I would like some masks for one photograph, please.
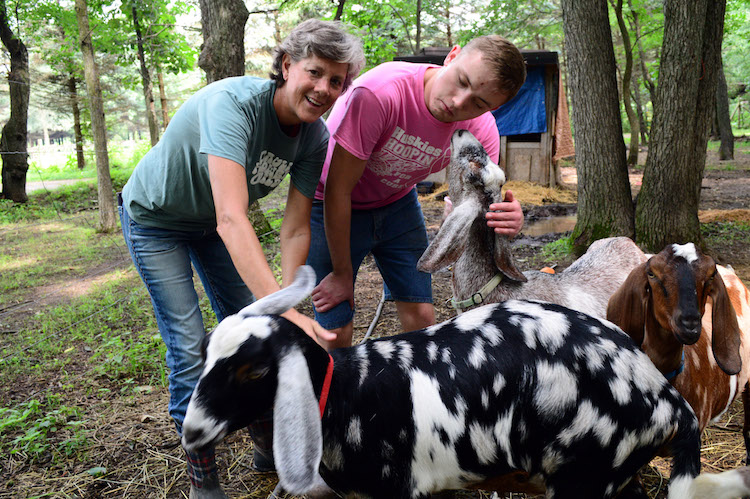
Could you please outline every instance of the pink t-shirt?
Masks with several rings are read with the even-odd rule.
[[[367,161],[364,172],[352,192],[352,209],[369,209],[385,206],[405,196],[415,185],[432,173],[440,171],[448,165],[450,160],[450,139],[456,129],[468,129],[480,140],[492,159],[497,162],[499,157],[499,134],[493,115],[488,112],[475,119],[451,123],[443,123],[432,116],[426,106],[424,96],[424,77],[426,69],[437,66],[404,62],[388,62],[375,67],[359,77],[337,101],[326,122],[331,134],[326,158],[315,198],[322,201],[334,145],[338,143],[354,156]]]

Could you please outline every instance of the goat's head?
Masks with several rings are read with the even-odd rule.
[[[502,201],[501,187],[506,180],[504,171],[492,161],[480,142],[467,130],[456,130],[451,138],[451,153],[449,193],[454,204],[460,204],[465,197],[477,193],[489,198],[493,203]]]
[[[307,492],[321,483],[317,471],[322,455],[322,434],[319,411],[303,349],[314,344],[299,327],[278,315],[293,307],[310,294],[315,284],[315,273],[310,267],[300,267],[294,282],[288,287],[255,302],[235,315],[225,318],[204,342],[204,368],[190,401],[182,428],[182,444],[185,449],[192,451],[215,445],[228,433],[243,428],[273,407],[274,432],[273,447],[280,479],[285,489],[297,493]]]
[[[481,241],[469,241],[473,224],[479,224],[488,235],[495,263],[499,271],[513,281],[526,282],[526,278],[516,266],[511,254],[507,237],[495,234],[486,224],[485,216],[490,204],[502,201],[501,187],[505,182],[505,175],[502,169],[492,161],[480,142],[468,130],[456,130],[451,139],[451,156],[449,193],[454,207],[443,223],[437,235],[420,259],[417,266],[422,271],[433,272],[450,265],[458,259],[468,244],[485,244],[485,238]]]
[[[735,311],[732,306],[723,281],[717,270],[714,260],[701,252],[691,242],[683,245],[672,244],[632,271],[622,286],[610,299],[607,311],[607,318],[618,325],[640,345],[647,335],[655,335],[660,331],[669,332],[680,344],[691,345],[698,341],[702,330],[701,321],[708,298],[712,299],[712,345],[715,359],[722,370],[729,374],[736,374],[741,369],[740,346],[740,333]]]

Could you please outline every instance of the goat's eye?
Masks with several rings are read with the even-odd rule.
[[[655,275],[652,271],[648,271],[647,273],[647,277],[652,279],[656,277]]]
[[[249,365],[244,365],[236,370],[235,377],[239,382],[244,383],[257,380],[261,378],[267,374],[269,367],[259,367],[254,368]]]

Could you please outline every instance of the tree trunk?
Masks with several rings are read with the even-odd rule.
[[[274,40],[277,45],[282,42],[279,19],[279,11],[275,9],[273,13],[274,23]],[[340,4],[342,11],[343,9],[343,4]]]
[[[0,38],[3,44],[10,54],[11,66],[8,76],[10,100],[10,116],[2,131],[0,138],[0,153],[2,153],[2,197],[22,204],[28,200],[26,193],[26,180],[28,168],[27,140],[28,136],[28,112],[30,91],[29,62],[27,49],[25,45],[12,31],[9,26],[5,1],[0,2]]]
[[[346,0],[339,0],[336,11],[334,17],[333,21],[340,21],[343,14],[344,7],[345,3]]]
[[[450,4],[447,4],[445,8],[445,19],[446,31],[447,47],[453,47],[453,38],[451,26]]]
[[[200,0],[200,5],[203,37],[204,41],[199,58],[198,65],[205,71],[208,84],[227,77],[245,75],[244,29],[249,13],[242,0]]]
[[[91,121],[92,131],[96,156],[99,215],[99,231],[108,232],[117,228],[113,190],[109,167],[105,121],[102,95],[98,73],[95,61],[87,10],[86,0],[75,0],[75,8],[79,31],[79,40],[82,52],[87,89],[90,101]]]
[[[578,220],[573,232],[575,252],[580,254],[595,240],[614,235],[633,236],[633,212],[619,108],[615,60],[606,2],[594,0],[562,0],[564,33],[569,75],[568,88],[572,89],[572,117],[576,132],[576,164],[578,176]]]
[[[418,54],[420,52],[421,44],[421,38],[422,28],[421,24],[422,4],[422,0],[416,0],[416,10],[415,14],[416,22],[415,47],[415,54]]]
[[[79,103],[79,97],[77,91],[77,82],[75,76],[70,76],[67,85],[70,97],[73,117],[74,119],[74,132],[76,152],[77,164],[78,169],[83,170],[85,167],[85,160],[83,146],[84,143],[81,122],[81,115]]]
[[[720,68],[717,75],[716,112],[720,139],[719,156],[719,160],[734,160],[734,139],[730,117],[729,108],[729,101],[727,85],[722,61],[719,60]]]
[[[151,145],[156,145],[159,139],[159,127],[158,127],[154,101],[152,80],[146,64],[145,54],[137,10],[135,4],[132,7],[132,15],[136,36],[138,51],[137,50],[140,67],[140,71],[142,79],[143,90],[146,106],[146,112],[150,135]]]
[[[723,30],[725,0],[667,0],[664,5],[665,23],[661,66],[648,157],[644,172],[643,185],[636,208],[636,239],[654,253],[670,243],[702,242],[698,217],[701,183],[705,163],[710,111],[716,104],[716,86]]]
[[[159,89],[162,115],[163,129],[165,130],[169,123],[168,104],[168,100],[166,94],[163,74],[160,69],[157,74]]]
[[[244,55],[244,27],[249,14],[242,0],[200,0],[202,27],[204,42],[199,59],[199,66],[206,72],[208,83],[232,76],[241,76],[245,74]],[[249,205],[249,218],[257,235],[262,235],[271,231],[271,227],[261,210],[257,201]],[[277,21],[278,10],[274,14]]]
[[[633,63],[632,47],[629,32],[623,14],[623,0],[617,0],[614,8],[623,43],[623,47],[625,59],[625,67],[622,76],[621,89],[622,87],[622,98],[630,128],[630,145],[627,160],[627,164],[636,165],[638,158],[640,130],[640,124],[632,103],[630,88],[631,82]]]

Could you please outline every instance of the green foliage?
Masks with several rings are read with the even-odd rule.
[[[719,240],[732,243],[744,248],[750,245],[750,224],[742,222],[713,222],[701,224],[701,232],[707,245],[712,246]]]
[[[563,237],[559,239],[543,246],[541,252],[541,257],[545,260],[557,260],[572,254],[573,250],[573,241],[572,237]]]
[[[20,454],[32,462],[36,462],[50,454],[54,461],[74,455],[83,450],[87,444],[87,435],[82,423],[79,419],[79,412],[78,408],[61,405],[59,397],[51,396],[44,403],[35,398],[14,407],[0,407],[0,440],[0,452],[11,455]]]
[[[414,9],[400,8],[405,2],[376,3],[372,2],[352,3],[346,2],[342,20],[354,26],[359,28],[368,67],[373,67],[383,62],[390,61],[396,55],[414,53],[414,47],[409,27],[414,25]]]
[[[458,41],[463,44],[477,36],[494,33],[499,34],[511,40],[520,48],[539,48],[542,41],[547,49],[560,50],[562,45],[562,14],[559,2],[548,0],[534,0],[523,2],[499,0],[492,0],[487,4],[480,3],[475,9],[468,12],[478,12],[480,16],[471,16],[472,21],[470,28],[459,32]]]
[[[124,66],[132,66],[137,60],[138,48],[133,13],[136,12],[141,32],[141,40],[148,58],[147,65],[150,69],[176,74],[190,70],[194,66],[199,49],[189,45],[185,37],[175,29],[177,16],[188,11],[190,7],[186,2],[159,0],[144,2],[140,0],[126,0],[120,6],[119,12],[121,16],[114,17],[108,21],[111,33],[116,34],[113,38],[114,44],[110,47],[118,56],[119,63]],[[133,82],[140,82],[140,78],[136,78]]]
[[[116,335],[110,336],[102,333],[102,341],[99,345],[96,352],[91,359],[96,361],[95,372],[101,376],[105,376],[115,379],[127,379],[149,377],[153,376],[152,382],[163,385],[166,380],[166,373],[162,360],[166,352],[166,348],[158,333],[134,336],[129,334]],[[160,366],[158,370],[154,373],[154,366]]]
[[[14,203],[9,200],[0,199],[0,224],[6,224],[55,219],[61,214],[69,214],[94,209],[97,205],[97,198],[96,183],[91,181],[82,181],[71,185],[60,187],[51,191],[38,191],[29,195],[28,203],[20,204]],[[113,175],[113,182],[121,188],[124,183],[121,176]]]
[[[739,85],[750,85],[750,27],[750,0],[728,0],[725,19],[725,33],[722,48],[722,52],[725,72],[729,89],[730,96],[736,96]]]

